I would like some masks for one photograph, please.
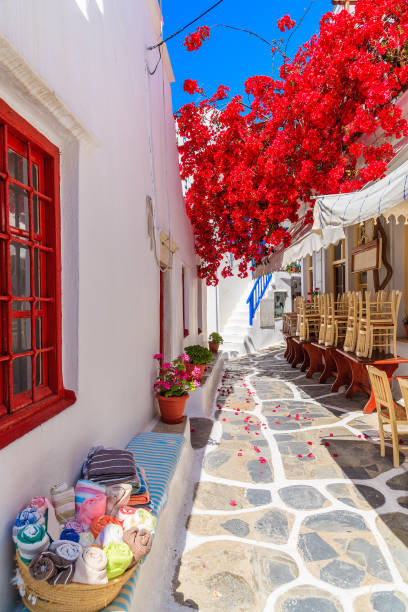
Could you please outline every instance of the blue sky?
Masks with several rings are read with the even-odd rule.
[[[210,30],[210,37],[198,51],[188,52],[183,44],[186,35],[201,25],[211,26],[220,23],[252,30],[267,40],[283,37],[288,37],[291,31],[282,34],[277,27],[277,19],[288,13],[297,23],[309,4],[309,0],[293,0],[289,3],[260,0],[224,0],[221,4],[190,27],[167,43],[176,80],[172,87],[173,109],[177,110],[185,103],[198,99],[182,91],[185,78],[194,79],[211,95],[220,83],[231,88],[231,94],[244,94],[244,82],[248,77],[256,75],[271,75],[272,65],[272,56],[268,46],[254,37],[242,32],[238,32],[219,27]],[[162,0],[162,9],[164,17],[164,37],[168,36],[209,8],[217,0]],[[330,0],[314,0],[312,7],[298,29],[291,38],[288,48],[289,55],[293,56],[300,44],[308,40],[318,29],[321,16],[333,8]],[[280,61],[278,56],[275,60],[275,73]]]

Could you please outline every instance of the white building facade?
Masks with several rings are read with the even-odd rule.
[[[152,386],[157,372],[152,357],[161,347],[168,359],[176,356],[185,345],[200,342],[207,337],[205,287],[198,277],[192,230],[186,215],[178,168],[177,148],[169,84],[174,78],[166,48],[147,50],[160,41],[162,18],[157,0],[4,0],[0,5],[0,128],[2,135],[0,263],[1,354],[0,359],[0,457],[2,469],[0,556],[3,569],[0,581],[1,610],[14,610],[15,593],[8,584],[13,570],[13,549],[10,535],[13,518],[33,495],[49,495],[49,486],[61,481],[74,482],[88,449],[93,445],[124,446],[133,435],[147,428],[156,415]]]

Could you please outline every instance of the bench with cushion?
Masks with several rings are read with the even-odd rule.
[[[104,609],[105,612],[129,612],[132,608],[132,601],[139,586],[150,591],[160,589],[160,576],[155,575],[163,564],[163,556],[169,547],[165,537],[169,535],[169,526],[174,531],[174,522],[178,515],[172,517],[170,526],[169,516],[160,527],[160,516],[165,508],[169,497],[170,487],[181,459],[188,451],[189,444],[185,444],[185,435],[148,432],[136,435],[129,443],[126,448],[134,454],[136,463],[144,469],[150,494],[152,512],[157,518],[156,531],[151,552],[138,566],[131,578],[122,588],[115,600]],[[176,484],[175,498],[180,494],[182,498],[171,503],[178,514],[178,502],[182,503],[184,495],[180,483],[186,485],[188,470],[191,465],[188,457],[186,457]],[[159,609],[150,606],[149,610]],[[145,580],[147,584],[139,584]],[[142,595],[139,601],[143,601]],[[138,578],[141,572],[142,577]]]

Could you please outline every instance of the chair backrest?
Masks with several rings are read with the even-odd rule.
[[[377,408],[380,411],[383,406],[390,410],[390,414],[394,417],[394,404],[390,384],[386,373],[371,365],[366,365],[367,368]]]
[[[407,418],[408,421],[408,378],[406,377],[396,377],[399,383],[399,384],[401,391]]]

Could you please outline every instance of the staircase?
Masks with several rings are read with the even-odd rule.
[[[224,360],[251,353],[280,341],[282,337],[280,333],[281,321],[277,321],[274,329],[261,329],[259,323],[259,308],[252,308],[250,314],[250,304],[246,302],[249,299],[247,290],[238,301],[232,313],[228,319],[224,327],[220,332],[224,340],[222,347]],[[268,286],[262,286],[263,292],[262,297],[272,297],[274,292],[268,280]],[[250,325],[250,318],[252,314],[252,325]],[[250,294],[254,292],[255,284]],[[259,297],[258,305],[262,298]],[[257,295],[259,295],[258,291],[256,290]]]

